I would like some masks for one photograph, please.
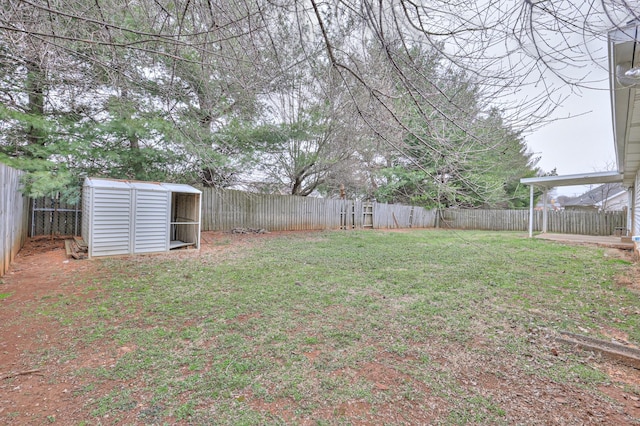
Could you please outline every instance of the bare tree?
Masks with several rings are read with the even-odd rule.
[[[326,183],[329,176],[336,173],[355,153],[355,143],[360,137],[353,129],[353,122],[358,119],[353,110],[353,100],[345,93],[343,84],[334,74],[333,70],[329,67],[317,64],[312,67],[307,66],[299,67],[297,71],[287,73],[287,78],[279,83],[266,98],[265,105],[269,112],[273,134],[272,142],[266,145],[258,169],[265,181],[258,185],[280,191],[285,190],[292,195],[308,196]]]
[[[58,47],[97,61],[102,60],[93,53],[103,47],[156,55],[181,61],[206,65],[205,61],[212,56],[223,58],[225,54],[216,50],[217,43],[237,39],[261,40],[256,44],[262,48],[268,47],[268,37],[259,36],[273,29],[273,19],[288,19],[298,31],[300,46],[312,48],[323,42],[328,62],[341,73],[349,73],[370,89],[372,95],[386,105],[385,96],[353,61],[363,50],[363,45],[372,42],[384,49],[395,44],[407,49],[417,45],[435,47],[453,64],[471,73],[484,83],[488,93],[502,99],[525,85],[541,85],[546,97],[555,95],[559,83],[588,84],[588,75],[584,75],[583,65],[607,54],[588,50],[591,39],[605,38],[607,30],[638,18],[638,13],[631,3],[623,0],[590,0],[585,2],[532,0],[521,1],[455,2],[436,0],[420,3],[408,0],[377,1],[365,0],[354,6],[349,2],[337,0],[329,2],[283,0],[272,2],[257,0],[240,0],[217,5],[202,1],[176,1],[168,8],[157,2],[145,1],[121,4],[117,2],[65,0],[46,2],[35,0],[8,0],[1,9],[0,28],[4,34],[27,35],[51,47]],[[420,95],[397,65],[398,59],[390,53],[385,59],[397,72],[404,89]],[[49,24],[38,27],[24,26],[25,18],[16,11],[27,9],[35,12]],[[521,115],[537,110],[532,119],[539,119],[547,109],[540,106],[541,97],[525,102],[530,109],[520,110]],[[184,54],[184,48],[201,52],[199,58]],[[560,82],[550,82],[549,75],[557,77]],[[203,34],[212,38],[203,43]]]

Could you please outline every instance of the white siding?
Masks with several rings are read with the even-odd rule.
[[[93,215],[90,234],[91,250],[90,256],[100,256],[126,254],[130,253],[131,233],[131,206],[131,191],[121,189],[93,188]]]
[[[167,251],[169,242],[169,213],[168,209],[170,201],[170,193],[157,191],[135,190],[135,232],[134,253],[146,253]]]
[[[613,195],[605,201],[605,211],[621,211],[628,207],[628,203],[629,199],[627,190],[626,191]]]
[[[634,189],[634,196],[633,205],[634,203],[632,214],[632,219],[633,223],[629,227],[632,231],[632,235],[640,235],[640,219],[639,215],[640,201],[640,174],[636,174]]]

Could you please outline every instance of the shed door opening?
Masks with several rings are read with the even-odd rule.
[[[200,194],[172,192],[171,197],[170,243],[170,249],[172,249],[189,246],[199,246],[200,218]]]

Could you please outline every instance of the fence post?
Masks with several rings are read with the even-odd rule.
[[[529,238],[533,238],[533,227],[534,201],[534,186],[530,184],[530,198],[529,219]]]

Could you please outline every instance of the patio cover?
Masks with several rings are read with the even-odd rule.
[[[614,141],[618,172],[598,172],[575,175],[538,177],[521,179],[521,183],[530,185],[530,214],[529,233],[532,237],[533,217],[533,186],[543,187],[545,191],[551,187],[560,186],[613,183],[622,182],[625,187],[630,188],[634,186],[636,178],[640,172],[640,79],[636,76],[640,66],[640,20],[636,20],[629,22],[627,26],[614,29],[608,33],[608,46],[610,93],[611,98]],[[637,230],[640,225],[633,223],[631,207],[628,211],[628,222],[633,230]],[[543,217],[543,232],[546,231],[546,208]],[[635,74],[628,75],[629,71],[635,71]],[[635,205],[631,202],[631,194],[629,206]],[[640,188],[634,188],[636,194]]]
[[[619,183],[623,182],[623,175],[616,171],[606,171],[604,172],[597,172],[578,174],[559,176],[548,176],[528,178],[522,178],[520,182],[530,186],[530,203],[529,226],[529,237],[533,237],[533,221],[534,199],[534,186],[542,187],[545,192],[552,187],[565,186],[598,184],[611,183]],[[546,195],[544,201],[545,205],[543,211],[543,227],[542,231],[546,233],[547,223]]]

